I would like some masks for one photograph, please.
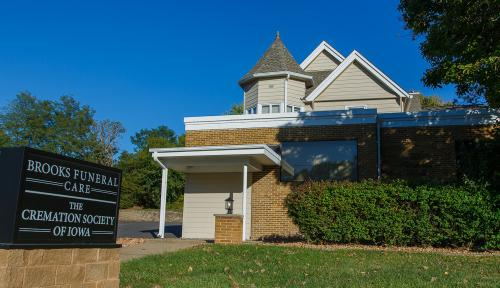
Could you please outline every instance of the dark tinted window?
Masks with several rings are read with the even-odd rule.
[[[310,179],[313,180],[357,180],[357,142],[355,141],[320,141],[298,142],[286,142],[282,143],[282,160],[287,162],[294,169],[293,176],[282,169],[281,177],[282,181],[302,181]]]

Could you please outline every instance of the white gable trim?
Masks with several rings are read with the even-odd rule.
[[[408,93],[405,91],[371,63],[358,52],[354,50],[330,75],[312,92],[303,100],[306,102],[311,102],[315,100],[341,73],[347,69],[347,67],[355,61],[366,69],[374,76],[389,88],[393,91],[400,97],[410,97]]]
[[[339,52],[326,42],[322,41],[313,51],[300,65],[301,68],[304,69],[311,64],[311,63],[320,53],[324,51],[331,55],[333,57],[340,62],[344,61],[345,57]]]

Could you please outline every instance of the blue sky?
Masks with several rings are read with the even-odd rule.
[[[122,149],[131,150],[129,136],[142,128],[152,128],[162,124],[170,127],[180,134],[184,133],[183,116],[221,115],[232,105],[242,101],[242,91],[236,83],[255,63],[272,42],[277,29],[289,50],[299,63],[324,39],[346,56],[355,48],[406,90],[417,90],[427,94],[437,94],[448,100],[454,98],[454,89],[450,87],[434,90],[424,87],[420,79],[428,64],[421,57],[417,42],[412,40],[411,33],[406,30],[397,9],[398,1],[313,1],[240,1],[65,1],[5,1],[0,3],[0,106],[5,106],[20,91],[27,90],[40,98],[55,99],[62,95],[70,95],[95,109],[97,118],[117,120],[123,123],[127,131],[120,143]]]

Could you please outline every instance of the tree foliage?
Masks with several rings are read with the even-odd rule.
[[[453,106],[455,104],[452,102],[446,102],[441,98],[439,96],[435,95],[426,96],[421,94],[419,97],[420,105],[421,103],[421,108],[424,110],[428,110],[434,108],[441,108]]]
[[[117,140],[125,130],[120,123],[107,120],[100,122],[94,119],[95,111],[86,105],[82,105],[76,100],[69,96],[62,96],[58,101],[41,100],[27,92],[22,92],[4,108],[0,116],[0,146],[27,146],[76,158],[97,162],[102,164],[111,165],[114,156],[118,151]]]
[[[5,147],[10,145],[10,140],[9,138],[1,128],[0,131],[0,147]]]
[[[174,131],[165,126],[160,126],[154,129],[142,129],[131,137],[131,142],[135,145],[133,153],[123,152],[120,157],[118,164],[118,168],[122,169],[123,173],[121,206],[125,208],[133,206],[141,206],[147,208],[158,208],[160,203],[161,190],[161,170],[159,166],[153,159],[149,150],[151,148],[163,148],[184,146],[184,136],[176,136]],[[174,202],[184,191],[184,175],[176,171],[169,169],[168,184],[167,202]]]
[[[125,129],[121,123],[117,121],[114,121],[107,119],[101,121],[97,121],[93,124],[91,128],[92,134],[94,138],[95,146],[91,159],[92,160],[97,163],[108,166],[112,166],[114,162],[114,157],[119,151],[118,145],[118,141],[123,133],[125,132]]]
[[[500,2],[488,0],[471,1],[409,0],[401,0],[399,7],[407,28],[412,30],[415,37],[424,37],[420,47],[423,56],[430,62],[431,66],[425,73],[423,79],[425,85],[432,87],[438,87],[448,84],[455,84],[458,96],[469,102],[476,102],[484,97],[491,107],[500,107],[500,50]]]
[[[233,104],[231,108],[228,112],[225,113],[228,115],[240,115],[244,114],[244,109],[243,104],[239,103],[241,104]]]

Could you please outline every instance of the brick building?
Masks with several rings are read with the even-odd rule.
[[[346,58],[324,41],[299,65],[290,54],[278,35],[273,43],[256,64],[239,82],[244,92],[244,115],[234,115],[185,118],[186,148],[163,148],[151,149],[154,159],[163,167],[163,178],[161,208],[165,209],[167,175],[170,168],[186,173],[183,224],[183,238],[195,238],[212,239],[217,235],[234,242],[234,231],[241,231],[241,240],[258,239],[268,236],[293,236],[299,232],[287,215],[284,199],[295,185],[307,180],[345,180],[354,181],[370,178],[398,178],[427,181],[449,181],[456,178],[459,143],[480,141],[493,137],[492,131],[498,122],[500,111],[491,109],[419,111],[417,93],[407,93],[359,53],[354,51]],[[235,217],[222,217],[231,203]],[[164,217],[160,221],[160,237],[164,234]],[[225,222],[229,227],[224,231]]]

